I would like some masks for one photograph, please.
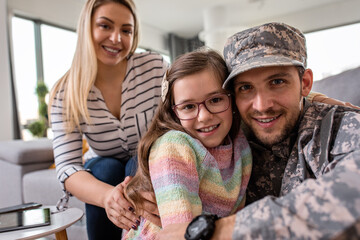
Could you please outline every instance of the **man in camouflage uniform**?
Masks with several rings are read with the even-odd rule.
[[[235,92],[236,102],[244,123],[244,129],[251,146],[254,160],[252,174],[247,192],[247,207],[237,213],[232,238],[237,239],[249,238],[276,239],[326,239],[340,237],[347,239],[360,238],[360,111],[341,106],[335,106],[318,103],[310,103],[303,98],[310,92],[313,80],[311,70],[306,68],[307,55],[304,35],[299,30],[285,24],[269,23],[237,33],[228,39],[224,49],[224,56],[231,74],[223,85]]]
[[[313,79],[312,71],[306,68],[307,55],[304,36],[299,30],[285,24],[277,23],[269,23],[240,32],[229,38],[224,49],[224,55],[230,74],[223,86],[235,93],[237,106],[242,117],[243,127],[251,146],[254,159],[252,173],[247,192],[247,206],[236,214],[216,221],[213,239],[360,239],[360,111],[347,107],[308,102],[305,98],[311,90]],[[184,225],[179,225],[165,230],[158,236],[162,239],[183,239]]]

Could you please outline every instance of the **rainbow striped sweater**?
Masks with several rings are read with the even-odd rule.
[[[203,146],[200,141],[183,132],[173,130],[168,132],[158,139],[153,145],[150,152],[149,161],[149,168],[152,182],[155,193],[162,224],[164,228],[169,224],[190,222],[194,217],[203,213],[207,213],[216,214],[221,217],[227,216],[234,213],[245,206],[245,192],[250,176],[252,165],[252,158],[250,148],[246,139],[241,130],[233,142],[228,136],[230,144],[222,145],[215,148],[208,149]],[[161,229],[161,228],[142,218],[141,223],[137,230],[130,230],[123,239],[154,239],[154,234]]]

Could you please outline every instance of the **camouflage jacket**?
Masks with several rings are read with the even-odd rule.
[[[305,102],[305,109],[299,120],[294,132],[285,140],[269,149],[264,148],[255,142],[251,135],[247,135],[254,157],[252,174],[247,192],[247,206],[237,213],[233,239],[360,239],[360,111],[345,107]]]

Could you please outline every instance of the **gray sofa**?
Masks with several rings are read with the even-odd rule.
[[[40,140],[28,141],[17,140],[7,141],[0,141],[0,208],[19,204],[27,202],[37,202],[46,205],[56,205],[57,201],[61,198],[62,192],[60,184],[56,177],[55,169],[48,169],[54,162],[51,139],[38,139]],[[80,221],[76,223],[67,229],[68,238],[72,240],[83,240],[87,239],[86,226],[86,221],[84,216]],[[81,209],[85,212],[85,204],[74,197],[69,200],[69,207],[76,207]],[[55,239],[54,235],[49,239]]]
[[[322,93],[328,96],[345,102],[349,102],[354,105],[360,106],[360,95],[359,91],[360,87],[360,67],[345,71],[337,75],[331,76],[323,79],[319,81],[315,81],[311,90]]]

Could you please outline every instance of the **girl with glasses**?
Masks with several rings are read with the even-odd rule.
[[[143,211],[146,201],[140,193],[145,192],[155,192],[162,228],[175,223],[185,223],[189,222],[198,215],[205,213],[215,214],[220,217],[228,216],[242,208],[245,203],[245,191],[249,180],[252,163],[251,153],[247,140],[239,128],[240,119],[230,94],[221,87],[228,73],[224,60],[219,54],[211,50],[202,49],[182,56],[174,62],[164,77],[162,85],[162,101],[148,131],[139,143],[138,150],[138,168],[136,173],[125,189],[125,194],[127,198],[133,205],[137,215],[143,215]],[[146,219],[142,218],[139,226],[134,225],[124,238],[129,239],[153,239],[155,233],[162,229]]]

